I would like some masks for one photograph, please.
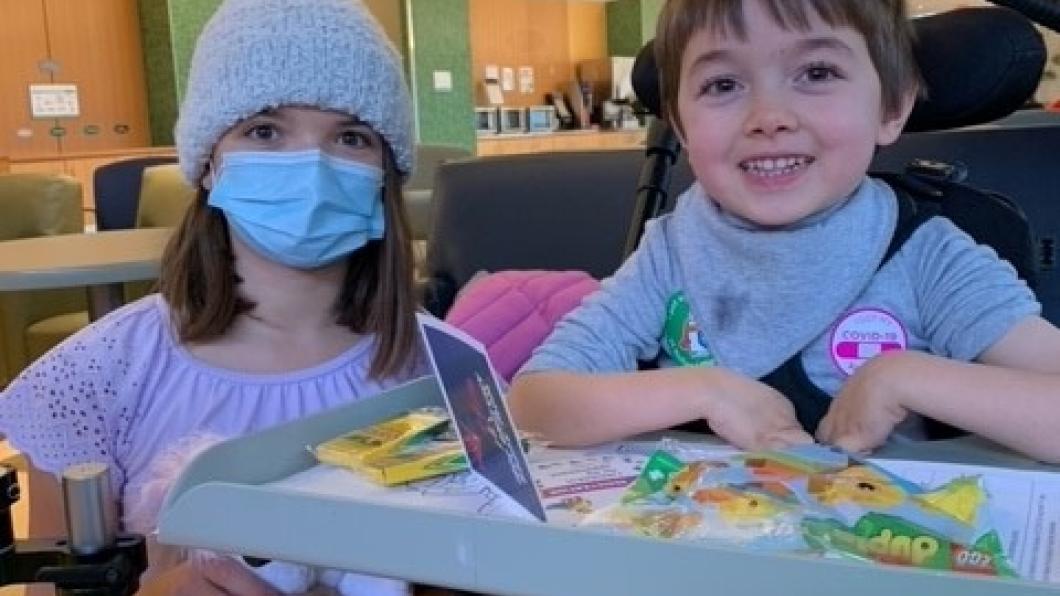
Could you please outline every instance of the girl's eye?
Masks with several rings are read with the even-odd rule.
[[[339,137],[340,144],[353,147],[370,147],[372,139],[371,135],[363,131],[357,130],[348,130],[342,132]]]
[[[700,95],[715,96],[719,96],[734,92],[740,89],[740,85],[735,79],[727,77],[712,79],[704,83],[700,90]]]
[[[799,78],[807,82],[814,83],[825,82],[842,79],[844,78],[842,74],[836,67],[825,64],[813,64],[806,67],[800,75]]]
[[[278,132],[275,126],[271,124],[256,124],[249,128],[245,133],[248,138],[259,141],[267,141],[274,140],[278,134]]]

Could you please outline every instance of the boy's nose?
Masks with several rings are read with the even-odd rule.
[[[794,131],[798,126],[797,119],[791,110],[776,102],[767,100],[755,102],[747,116],[745,127],[745,134],[752,136],[762,135],[771,137],[779,133]]]

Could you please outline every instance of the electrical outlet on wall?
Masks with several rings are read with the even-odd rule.
[[[448,92],[452,91],[452,72],[445,70],[437,70],[433,72],[433,89],[437,92]]]

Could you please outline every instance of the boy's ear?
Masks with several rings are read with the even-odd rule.
[[[918,96],[918,90],[914,89],[903,95],[902,102],[899,110],[893,114],[885,114],[879,130],[877,141],[877,146],[883,146],[891,144],[897,140],[909,118]]]

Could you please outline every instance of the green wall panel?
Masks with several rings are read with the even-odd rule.
[[[148,88],[148,109],[153,145],[171,145],[173,141],[173,127],[176,121],[196,39],[203,26],[219,5],[222,0],[139,0],[141,27],[144,48],[146,77]]]
[[[612,56],[635,56],[642,45],[642,28],[640,0],[617,0],[606,5],[607,34],[608,54]]]
[[[186,83],[195,42],[204,25],[221,4],[221,0],[170,0],[170,24],[176,81],[177,99],[182,98]]]
[[[657,19],[665,0],[618,0],[607,4],[606,9],[608,52],[610,56],[635,56],[647,41],[654,37]]]
[[[642,45],[650,39],[654,39],[658,17],[666,0],[642,0],[641,3]]]
[[[419,139],[421,143],[454,145],[475,151],[474,113],[470,67],[471,63],[468,0],[410,0],[414,54],[412,60],[418,116]],[[452,73],[452,91],[440,92],[433,91],[433,74],[434,70],[446,70]]]
[[[176,119],[178,108],[169,21],[168,0],[140,0],[139,9],[148,99],[148,107],[152,144],[157,146],[173,144],[173,125]]]

